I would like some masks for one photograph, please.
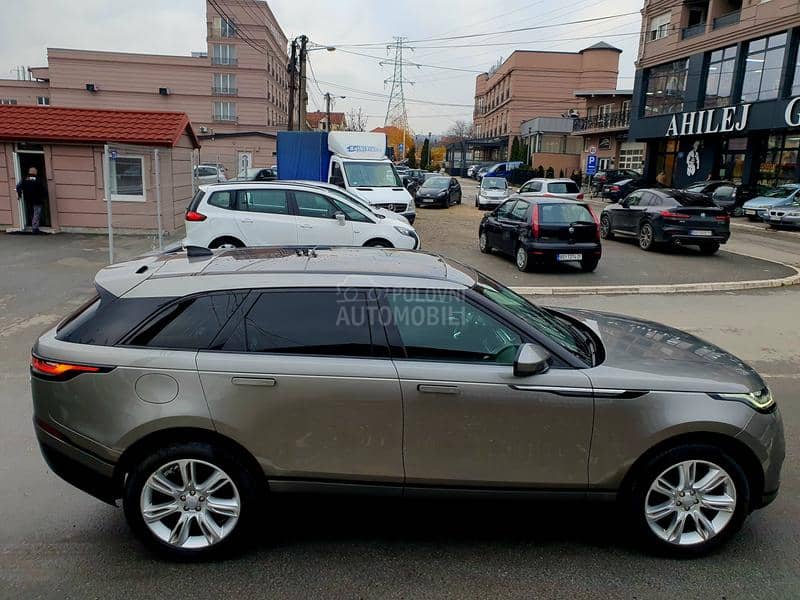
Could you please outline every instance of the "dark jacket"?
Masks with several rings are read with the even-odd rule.
[[[46,187],[38,177],[36,179],[26,178],[17,184],[16,189],[18,196],[22,196],[26,201],[32,205],[42,205],[46,203],[48,196]]]

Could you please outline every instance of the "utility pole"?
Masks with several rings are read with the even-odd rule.
[[[300,48],[299,53],[300,67],[299,96],[298,101],[299,105],[298,118],[298,131],[306,131],[306,111],[308,98],[307,93],[306,65],[307,59],[307,46],[308,40],[307,36],[303,35],[300,38]]]
[[[331,96],[330,92],[327,92],[323,95],[325,96],[326,106],[327,130],[331,132]]]
[[[293,39],[291,45],[291,57],[287,69],[289,73],[289,92],[288,115],[287,130],[292,131],[293,127],[295,104],[296,77],[297,73],[297,40]]]

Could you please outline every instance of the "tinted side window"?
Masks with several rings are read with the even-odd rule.
[[[518,221],[526,221],[526,216],[528,212],[530,205],[525,201],[518,201],[514,207],[511,213],[511,219]]]
[[[548,192],[556,194],[562,194],[566,193],[571,194],[576,194],[580,192],[577,185],[573,182],[554,182],[549,184],[548,185]]]
[[[635,206],[639,205],[640,201],[640,198],[641,194],[637,192],[632,192],[634,193],[629,194],[626,199],[628,203],[629,206]]]
[[[510,218],[513,208],[517,201],[510,201],[505,203],[498,208],[497,215],[498,218]]]
[[[247,294],[242,293],[219,293],[190,298],[175,303],[157,316],[129,340],[129,345],[162,348],[202,350],[207,349]]]
[[[457,295],[435,290],[413,292],[405,290],[386,294],[391,322],[398,331],[408,359],[505,364],[513,363],[517,348],[522,342],[521,337],[513,330]]]
[[[293,192],[298,211],[298,215],[302,217],[327,218],[333,218],[336,211],[334,206],[327,198],[315,193],[300,191]]]
[[[253,190],[243,190],[238,192],[240,210],[245,210],[252,212],[289,215],[287,195],[284,190],[260,189]]]
[[[730,199],[733,195],[734,187],[724,185],[717,188],[714,192],[712,196],[713,199]]]
[[[229,209],[231,206],[233,197],[235,196],[235,192],[229,191],[219,191],[212,194],[208,201],[209,205],[221,208]]]
[[[275,291],[262,293],[225,346],[224,350],[233,350],[266,353],[364,357],[385,355],[385,344],[377,344],[373,347],[370,320],[375,311],[369,311],[365,292],[312,291]]]
[[[359,211],[347,204],[334,199],[333,203],[336,207],[337,211],[343,212],[346,216],[348,220],[359,222],[372,222],[368,218]]]

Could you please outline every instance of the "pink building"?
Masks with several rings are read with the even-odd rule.
[[[269,166],[274,164],[275,132],[286,127],[288,108],[287,40],[266,2],[258,0],[216,0],[206,2],[207,50],[188,56],[172,56],[48,48],[48,66],[29,70],[35,81],[0,81],[0,104],[43,105],[66,107],[168,111],[184,112],[188,115],[203,145],[197,161],[224,164],[230,176],[245,166]]]

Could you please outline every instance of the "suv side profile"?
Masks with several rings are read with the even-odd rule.
[[[272,248],[216,251],[192,248],[184,252],[151,256],[106,268],[96,276],[97,297],[38,339],[31,352],[31,383],[35,429],[44,457],[56,475],[112,505],[120,498],[129,526],[147,544],[175,558],[203,558],[239,547],[254,530],[272,495],[288,492],[371,492],[400,496],[458,494],[557,494],[582,499],[619,499],[633,530],[650,547],[684,557],[712,551],[735,533],[750,512],[771,502],[778,493],[785,444],[780,412],[759,374],[735,357],[689,334],[659,324],[599,312],[538,307],[475,270],[437,255],[399,250],[348,248]]]

